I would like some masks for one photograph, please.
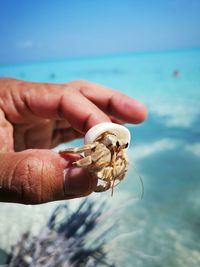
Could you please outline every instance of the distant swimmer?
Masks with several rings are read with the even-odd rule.
[[[55,79],[56,76],[55,73],[50,73],[49,76],[50,79]]]
[[[173,73],[174,78],[175,77],[179,77],[180,75],[180,74],[179,70],[174,70]]]

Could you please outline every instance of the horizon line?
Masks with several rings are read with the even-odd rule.
[[[111,57],[124,56],[133,55],[137,56],[149,54],[154,54],[166,52],[175,52],[189,50],[196,50],[200,49],[200,46],[196,46],[192,47],[188,47],[174,48],[158,49],[146,50],[135,51],[106,53],[102,54],[86,55],[72,56],[68,56],[60,58],[60,57],[56,59],[49,59],[29,60],[21,62],[5,63],[0,63],[0,68],[3,67],[16,66],[23,65],[28,64],[26,65],[33,64],[38,64],[54,62],[71,61],[82,60],[87,59],[92,60],[98,58],[106,58]]]

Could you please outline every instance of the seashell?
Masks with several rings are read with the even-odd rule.
[[[105,122],[96,125],[88,130],[88,131],[85,136],[84,141],[85,144],[91,143],[95,141],[99,136],[105,132],[109,132],[115,134],[119,140],[121,140],[125,145],[126,143],[130,144],[131,137],[130,132],[126,127],[119,124],[109,122]]]

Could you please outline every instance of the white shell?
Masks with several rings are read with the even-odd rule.
[[[108,122],[104,122],[106,123],[101,123],[96,125],[90,129],[88,131],[85,136],[84,143],[85,141],[85,144],[91,143],[95,141],[95,139],[103,133],[107,131],[108,131],[115,134],[118,138],[118,139],[123,141],[125,145],[126,143],[130,144],[131,134],[130,136],[130,131],[125,127],[121,125],[114,123]]]

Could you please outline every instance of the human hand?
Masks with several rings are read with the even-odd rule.
[[[7,78],[0,78],[0,201],[21,203],[28,204],[35,204],[64,199],[69,199],[88,195],[93,191],[98,181],[84,170],[72,167],[73,156],[64,159],[58,154],[48,149],[55,147],[61,143],[69,141],[78,138],[83,137],[87,130],[99,123],[107,121],[111,121],[119,123],[140,123],[146,118],[147,112],[145,106],[123,94],[101,86],[84,81],[78,81],[61,84],[33,83]]]

